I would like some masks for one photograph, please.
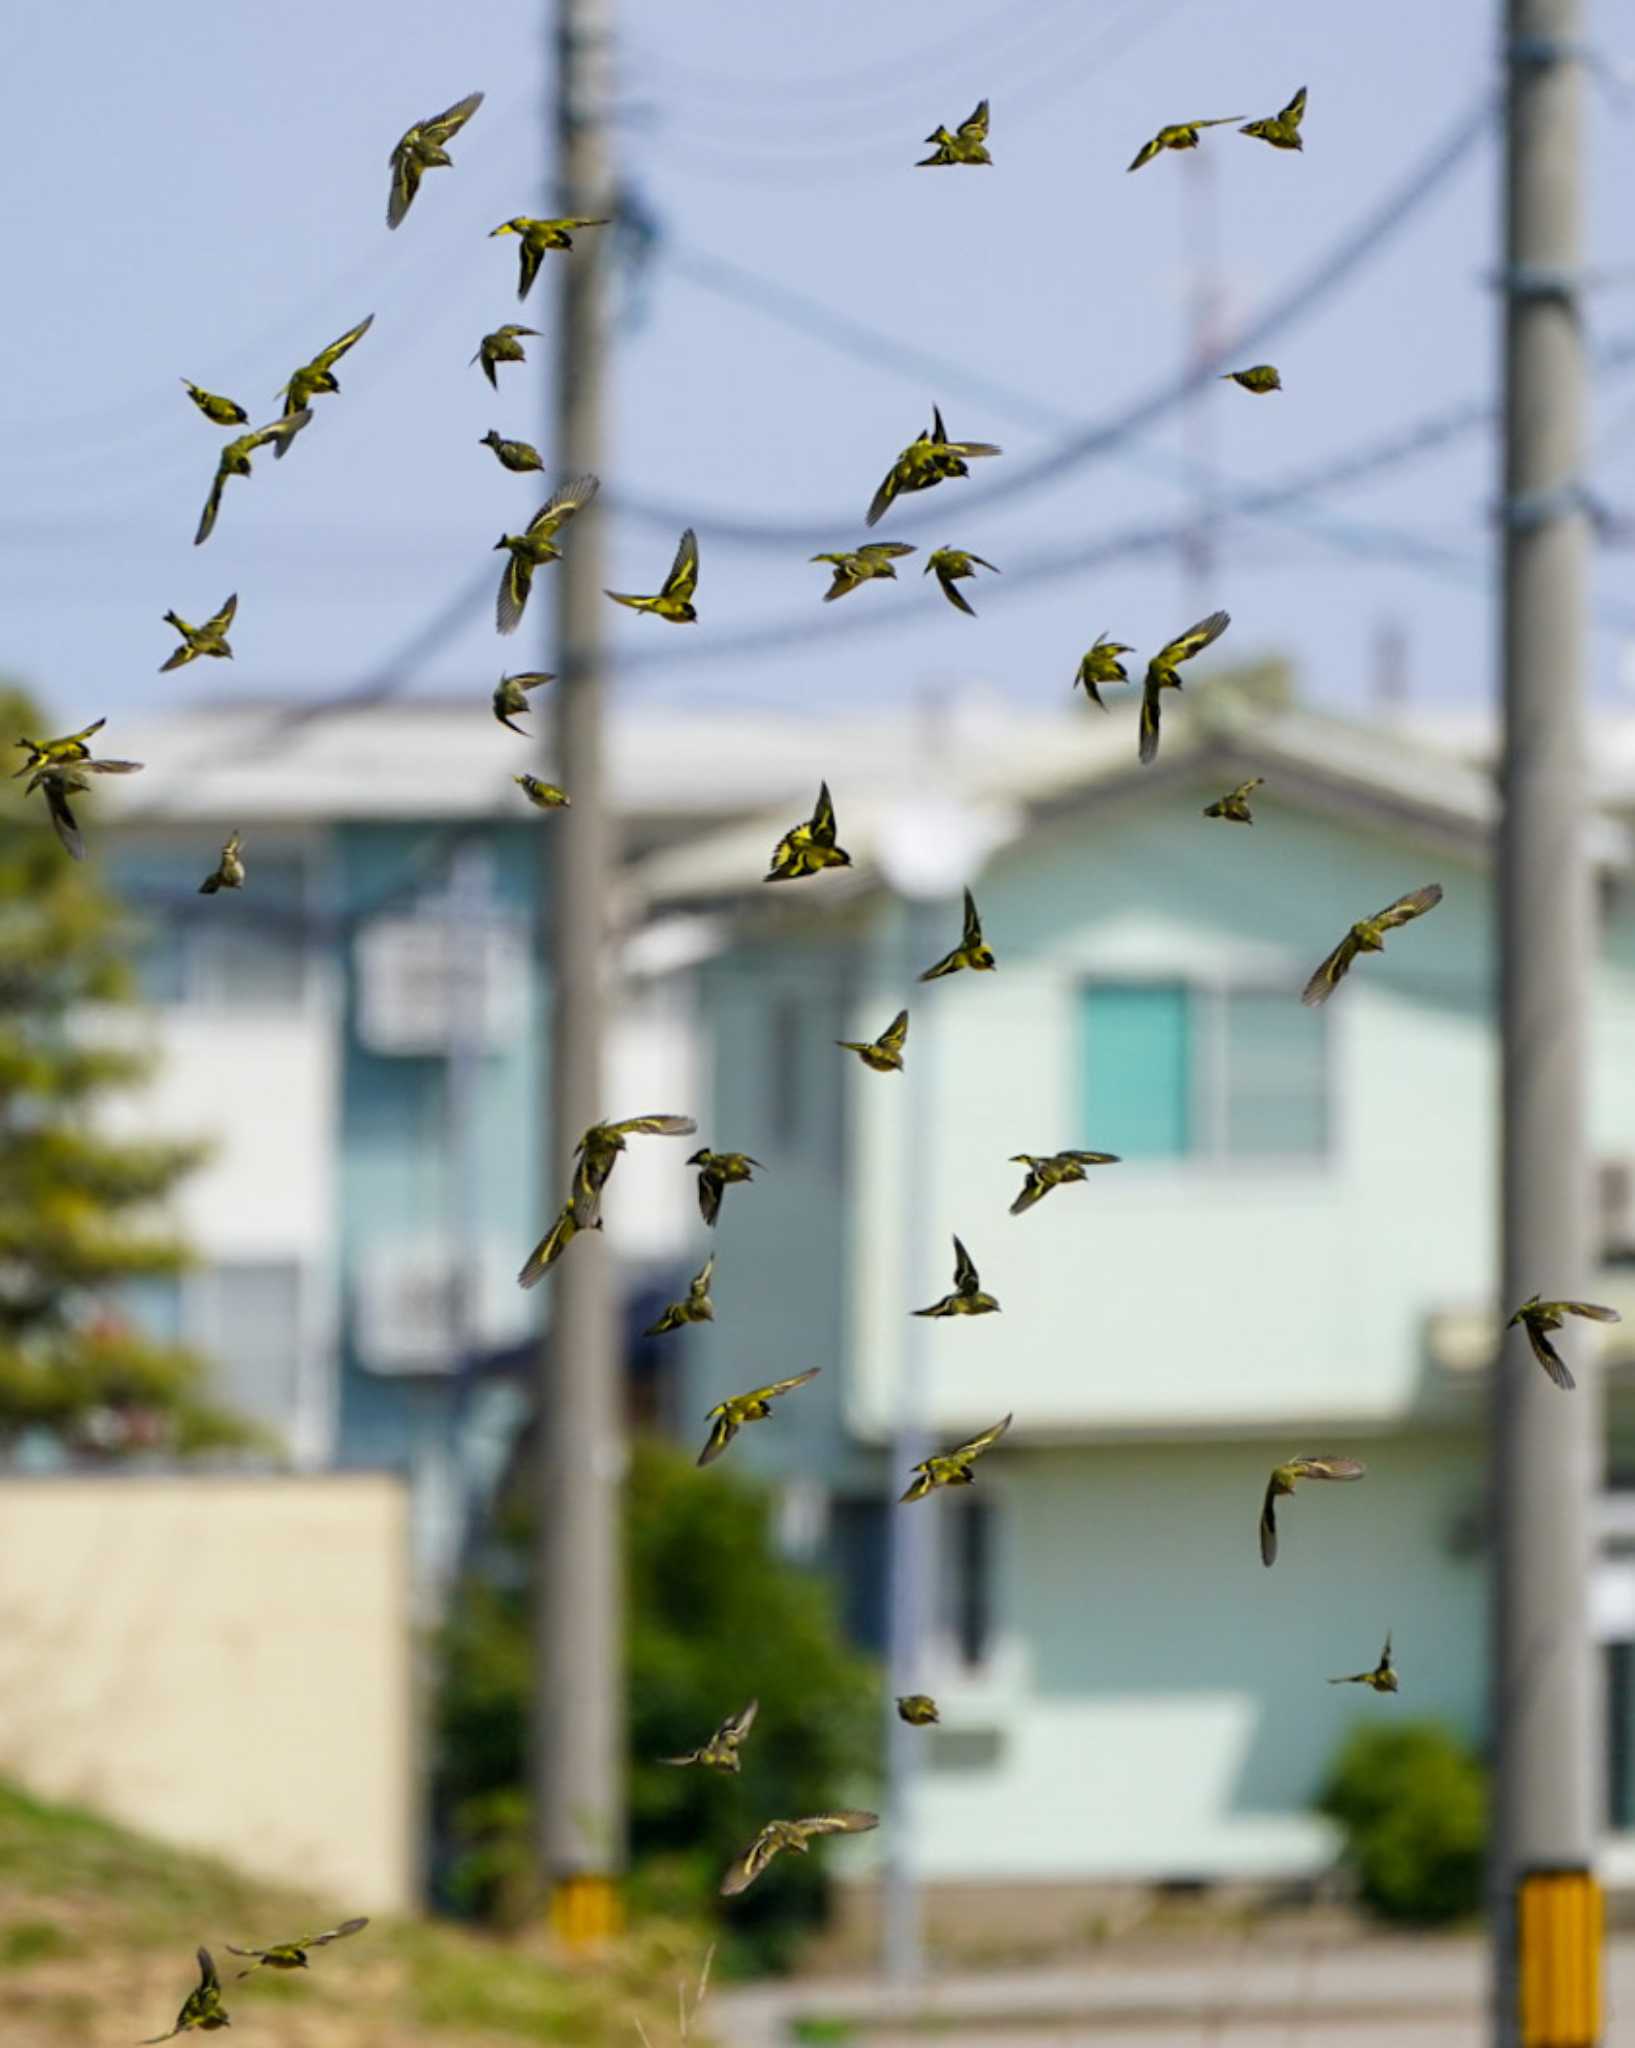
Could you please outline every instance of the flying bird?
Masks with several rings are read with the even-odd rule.
[[[1383,952],[1384,934],[1427,913],[1442,900],[1443,888],[1435,882],[1402,896],[1370,918],[1359,920],[1312,974],[1300,997],[1306,1006],[1316,1006],[1328,1000],[1360,952]]]
[[[311,409],[302,409],[236,438],[225,445],[219,458],[217,470],[195,534],[195,545],[202,544],[215,529],[225,482],[231,476],[249,477],[252,473],[251,456],[262,446],[272,443],[279,449],[288,444],[311,420]]]
[[[1307,101],[1307,89],[1302,85],[1277,115],[1252,121],[1240,129],[1240,133],[1262,140],[1278,149],[1298,151],[1303,150],[1303,141],[1299,132]]]
[[[481,362],[484,374],[497,391],[496,365],[503,362],[525,362],[526,358],[520,337],[537,337],[540,332],[515,323],[507,323],[482,337],[478,350],[471,359],[471,363]]]
[[[471,94],[435,117],[410,126],[394,147],[389,158],[392,176],[386,222],[393,230],[400,225],[417,193],[424,170],[453,165],[445,146],[480,107],[485,94],[479,91]]]
[[[941,590],[951,605],[970,616],[976,616],[974,609],[954,587],[959,580],[973,578],[978,568],[1000,573],[992,563],[971,553],[951,547],[941,547],[931,553],[922,573],[935,573]]]
[[[84,859],[84,841],[67,798],[90,791],[90,774],[125,774],[140,771],[143,763],[117,759],[92,759],[88,740],[107,723],[101,718],[76,733],[40,742],[21,736],[15,744],[30,757],[11,779],[30,775],[24,794],[41,791],[53,826],[66,850],[74,859]]]
[[[238,600],[235,592],[226,600],[221,609],[201,626],[195,627],[172,610],[162,616],[182,637],[182,642],[160,666],[160,674],[176,669],[199,657],[232,658],[232,650],[225,636],[236,614]]]
[[[1107,707],[1100,696],[1099,685],[1106,683],[1128,683],[1129,675],[1117,657],[1134,651],[1130,646],[1112,641],[1103,632],[1082,658],[1074,679],[1074,686],[1083,686],[1089,698],[1105,711]]]
[[[531,737],[523,729],[512,722],[515,716],[525,714],[529,711],[528,692],[556,680],[553,674],[545,672],[519,672],[502,675],[492,694],[491,705],[496,720],[520,736]]]
[[[1276,1499],[1293,1494],[1297,1482],[1306,1479],[1329,1481],[1353,1481],[1366,1477],[1366,1466],[1356,1459],[1325,1455],[1298,1457],[1273,1468],[1265,1493],[1259,1523],[1260,1552],[1263,1565],[1270,1567],[1278,1556],[1278,1537],[1275,1513]]]
[[[763,1827],[745,1854],[729,1868],[720,1885],[721,1896],[733,1896],[745,1890],[764,1870],[776,1855],[785,1850],[807,1853],[811,1839],[830,1834],[870,1831],[878,1825],[878,1815],[868,1811],[844,1810],[791,1821],[775,1820]]]
[[[555,219],[541,219],[518,215],[490,231],[490,238],[513,234],[520,237],[518,300],[526,298],[537,276],[547,251],[567,251],[573,248],[572,231],[610,224],[607,218],[570,217]]]
[[[908,1032],[909,1014],[906,1009],[899,1012],[876,1041],[869,1042],[835,1041],[840,1048],[854,1051],[869,1070],[882,1073],[903,1071],[903,1048]]]
[[[105,715],[75,733],[41,742],[25,736],[19,736],[15,743],[17,748],[26,752],[30,757],[11,779],[18,779],[34,770],[50,767],[85,762],[91,758],[90,739],[106,725]]]
[[[594,498],[599,488],[599,478],[587,473],[559,487],[520,535],[502,534],[494,549],[509,551],[510,558],[503,569],[496,602],[496,625],[501,634],[513,633],[521,622],[536,567],[561,559],[561,551],[554,539],[567,522]]]
[[[532,1289],[563,1253],[582,1227],[598,1229],[602,1228],[600,1219],[584,1227],[575,1219],[574,1204],[571,1199],[563,1207],[543,1238],[530,1254],[517,1276],[519,1286],[526,1290]]]
[[[214,424],[224,427],[235,424],[246,424],[249,415],[244,408],[232,399],[209,392],[186,378],[181,378],[187,393],[203,415]]]
[[[701,1214],[705,1223],[712,1226],[717,1222],[724,1190],[728,1185],[752,1181],[753,1169],[763,1164],[746,1153],[733,1152],[721,1153],[705,1148],[689,1157],[687,1164],[698,1166],[698,1195]]]
[[[986,146],[989,124],[989,102],[984,98],[954,133],[940,125],[923,140],[933,148],[933,155],[917,161],[917,167],[960,165],[991,165],[992,161]]]
[[[1608,1324],[1620,1323],[1622,1318],[1616,1309],[1593,1303],[1567,1300],[1544,1302],[1536,1293],[1522,1304],[1508,1321],[1506,1328],[1522,1325],[1535,1356],[1551,1380],[1564,1390],[1572,1390],[1576,1384],[1574,1376],[1550,1340],[1549,1333],[1561,1330],[1568,1315]]]
[[[543,810],[571,807],[571,797],[559,787],[548,783],[530,773],[513,774],[512,780],[520,787],[531,804]]]
[[[701,1766],[736,1774],[741,1770],[740,1748],[753,1726],[758,1710],[758,1699],[751,1699],[743,1710],[722,1722],[704,1744],[693,1751],[682,1755],[659,1758],[658,1762],[675,1767]]]
[[[996,967],[995,957],[984,941],[980,919],[972,893],[968,887],[964,891],[964,922],[961,940],[957,946],[918,977],[921,982],[928,982],[964,969],[976,971],[991,971]]]
[[[1228,125],[1243,118],[1240,114],[1229,117],[1194,120],[1162,127],[1153,138],[1143,144],[1126,169],[1131,172],[1139,169],[1165,150],[1183,151],[1198,148],[1201,130],[1218,125]]]
[[[940,1318],[971,1316],[999,1311],[1000,1305],[994,1297],[982,1290],[977,1269],[957,1234],[953,1239],[955,1258],[953,1291],[928,1307],[910,1312],[917,1317]]]
[[[1264,778],[1254,777],[1225,794],[1204,808],[1202,814],[1207,818],[1216,818],[1252,826],[1253,820],[1248,801],[1252,792],[1263,784]]]
[[[711,1425],[709,1436],[696,1464],[702,1468],[718,1459],[745,1424],[771,1418],[770,1402],[809,1382],[818,1375],[822,1368],[814,1367],[793,1376],[719,1402],[707,1412],[706,1419]]]
[[[522,441],[504,439],[491,428],[478,444],[490,447],[503,467],[514,473],[538,472],[544,468],[543,459],[532,445]]]
[[[1224,374],[1218,381],[1231,381],[1250,392],[1259,395],[1283,390],[1280,374],[1274,365],[1258,364]]]
[[[1330,1685],[1349,1684],[1362,1684],[1377,1692],[1396,1694],[1400,1689],[1399,1676],[1391,1660],[1391,1636],[1389,1631],[1376,1665],[1371,1670],[1328,1679]]]
[[[370,315],[322,350],[308,363],[295,371],[281,393],[285,400],[284,416],[289,417],[303,411],[316,395],[339,393],[340,386],[333,373],[333,365],[362,338],[372,326],[374,315]],[[282,459],[289,445],[288,439],[275,446],[275,458]]]
[[[931,1696],[922,1694],[910,1694],[897,1697],[895,1702],[898,1717],[910,1726],[923,1726],[935,1724],[941,1719],[935,1700]]]
[[[212,895],[224,889],[239,890],[246,884],[246,868],[242,856],[242,835],[234,830],[223,846],[217,867],[200,886],[198,893]]]
[[[914,545],[898,542],[870,542],[852,551],[833,551],[816,554],[809,560],[833,565],[833,580],[823,599],[826,603],[850,593],[866,581],[876,579],[896,580],[894,561],[917,551]]]
[[[772,882],[803,878],[817,874],[825,868],[851,866],[851,856],[836,842],[837,824],[828,785],[825,781],[820,786],[817,802],[810,818],[791,827],[778,842],[773,852],[768,874],[762,880]]]
[[[667,1333],[692,1323],[714,1320],[713,1304],[709,1291],[716,1256],[711,1252],[702,1267],[689,1283],[686,1297],[667,1306],[655,1323],[643,1333],[649,1337]]]
[[[913,1477],[907,1489],[899,1498],[899,1504],[917,1501],[938,1488],[954,1485],[964,1486],[976,1483],[970,1465],[1005,1434],[1013,1418],[1008,1412],[1001,1420],[969,1441],[945,1453],[933,1455],[913,1467]]]
[[[589,1228],[599,1217],[601,1195],[620,1156],[628,1149],[627,1138],[638,1135],[685,1136],[696,1134],[697,1122],[690,1116],[668,1113],[648,1113],[616,1122],[603,1121],[589,1127],[576,1144],[572,1199],[578,1225]]]
[[[1023,1187],[1010,1206],[1010,1215],[1020,1215],[1043,1199],[1052,1188],[1085,1180],[1087,1167],[1121,1162],[1120,1156],[1090,1150],[1065,1150],[1052,1155],[1012,1155],[1010,1163],[1022,1163],[1028,1168]]]
[[[279,1971],[305,1970],[309,1967],[308,1952],[359,1933],[370,1924],[368,1918],[364,1916],[350,1919],[327,1931],[292,1942],[274,1945],[265,1949],[225,1945],[228,1953],[235,1956],[255,1958],[250,1968],[236,1973],[241,1980],[263,1966]]]
[[[697,613],[691,601],[696,591],[699,569],[698,547],[695,532],[689,527],[681,536],[673,562],[659,594],[651,596],[625,594],[609,590],[603,593],[614,601],[638,612],[649,614],[673,623],[696,623]]]
[[[141,2048],[154,2048],[186,2031],[197,2030],[213,2031],[229,2026],[229,2017],[223,2005],[220,1980],[209,1950],[201,1946],[196,1951],[201,1983],[188,1993],[172,2030],[141,2043]]]
[[[1143,764],[1149,764],[1156,758],[1159,747],[1162,691],[1166,688],[1181,688],[1178,666],[1193,658],[1220,637],[1230,623],[1230,615],[1223,610],[1212,613],[1167,644],[1149,661],[1144,680],[1140,717],[1139,758]]]
[[[901,452],[875,493],[865,520],[872,529],[899,494],[927,489],[947,479],[968,476],[968,459],[998,456],[1003,452],[996,444],[949,441],[939,408],[934,407],[932,424]]]

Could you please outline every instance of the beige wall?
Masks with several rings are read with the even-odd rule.
[[[322,1893],[348,1912],[410,1907],[417,1896],[416,1772],[406,1494],[391,1478],[362,1475],[306,1478],[182,1478],[0,1480],[0,1770],[40,1795],[78,1802],[171,1842],[217,1851],[248,1870]]]

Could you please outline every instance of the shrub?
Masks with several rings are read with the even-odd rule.
[[[1340,1747],[1318,1802],[1319,1810],[1335,1821],[1343,1832],[1345,1859],[1356,1872],[1364,1900],[1385,1917],[1422,1924],[1443,1922],[1474,1912],[1481,1904],[1487,1825],[1487,1787],[1484,1769],[1461,1739],[1440,1724],[1424,1720],[1390,1728],[1365,1727],[1355,1730]]]

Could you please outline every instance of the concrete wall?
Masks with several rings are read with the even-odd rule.
[[[39,1795],[76,1801],[175,1844],[216,1851],[257,1874],[322,1892],[350,1911],[405,1910],[418,1899],[416,1789],[405,1493],[395,1481],[374,1475],[299,1479],[9,1480],[0,1486],[0,1771]]]

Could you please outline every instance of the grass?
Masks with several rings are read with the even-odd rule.
[[[377,1920],[359,1937],[315,1956],[311,1973],[290,1977],[261,1970],[241,1986],[229,1976],[225,1944],[280,1940],[331,1924],[351,1909],[250,1880],[221,1861],[165,1847],[76,1809],[40,1802],[0,1783],[0,2000],[5,2048],[78,2048],[93,2040],[117,2048],[168,2027],[196,1977],[192,1953],[201,1941],[216,1951],[233,2025],[226,2042],[251,2048],[258,2037],[281,2048],[508,2048],[526,2042],[666,2048],[677,2038],[677,1986],[698,1978],[705,1942],[675,1925],[639,1928],[596,1963],[563,1961],[541,1935],[501,1939],[437,1921]]]

